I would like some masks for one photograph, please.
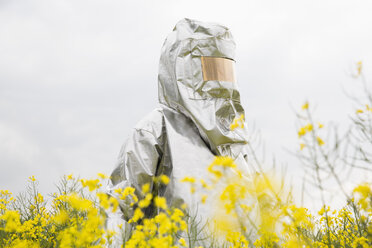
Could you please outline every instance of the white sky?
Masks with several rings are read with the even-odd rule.
[[[341,88],[346,88],[350,91],[358,88],[359,83],[348,75],[355,61],[363,60],[365,76],[372,80],[372,35],[370,31],[372,20],[372,2],[368,0],[277,1],[259,0],[226,1],[206,0],[127,1],[121,0],[29,0],[0,0],[0,189],[7,189],[16,193],[25,189],[25,181],[33,174],[40,182],[40,188],[43,193],[50,192],[55,189],[53,185],[62,175],[71,173],[87,178],[94,176],[99,172],[110,174],[121,146],[133,126],[145,115],[157,106],[157,70],[162,43],[177,21],[185,17],[206,21],[218,22],[230,28],[237,44],[237,77],[247,121],[261,131],[268,156],[275,154],[279,163],[286,163],[290,174],[295,177],[302,177],[301,165],[283,149],[296,150],[298,145],[293,107],[298,109],[307,98],[316,107],[316,116],[326,124],[331,122],[348,123],[348,115],[354,112],[353,105]]]

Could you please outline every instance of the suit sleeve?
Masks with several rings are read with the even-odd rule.
[[[152,132],[142,129],[134,129],[131,135],[121,148],[116,165],[111,174],[111,179],[108,184],[106,192],[119,200],[119,205],[117,212],[109,214],[106,227],[113,229],[117,229],[117,226],[121,224],[128,226],[127,221],[133,216],[133,206],[130,206],[130,201],[126,201],[120,200],[118,194],[114,191],[119,188],[123,189],[127,187],[132,187],[136,189],[135,192],[139,200],[144,197],[140,194],[142,185],[149,182],[152,188],[154,175],[162,155],[162,151],[158,141],[154,134]]]

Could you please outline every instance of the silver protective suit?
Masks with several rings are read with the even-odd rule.
[[[120,152],[117,164],[111,175],[111,181],[107,192],[115,197],[115,189],[130,186],[135,188],[139,192],[143,184],[148,183],[152,185],[152,194],[166,197],[169,206],[179,206],[185,202],[190,212],[206,218],[212,207],[207,204],[200,204],[200,198],[190,193],[189,185],[181,182],[182,178],[188,176],[205,179],[209,177],[207,168],[216,155],[230,156],[235,159],[235,163],[244,171],[248,171],[246,147],[247,137],[247,131],[245,127],[231,130],[230,125],[234,119],[244,114],[236,82],[229,82],[214,80],[204,80],[201,57],[211,57],[229,59],[235,63],[235,44],[229,29],[219,24],[202,22],[188,19],[183,19],[177,23],[175,27],[166,39],[162,47],[159,67],[158,82],[159,106],[143,119],[135,126]],[[125,222],[132,217],[133,209],[124,202],[120,202],[120,211],[109,218],[109,226],[117,225],[121,222]],[[154,188],[153,178],[163,174],[170,178],[170,183],[166,186]],[[153,206],[145,210],[146,216],[152,216],[159,211]]]

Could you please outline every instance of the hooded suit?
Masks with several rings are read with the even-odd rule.
[[[235,57],[235,44],[229,29],[219,24],[202,22],[188,19],[183,19],[177,23],[174,29],[167,37],[162,48],[159,66],[158,85],[159,107],[155,109],[135,126],[120,152],[116,166],[112,173],[108,193],[115,196],[114,190],[118,188],[133,187],[140,193],[143,184],[150,183],[153,195],[166,197],[168,205],[178,207],[185,202],[190,212],[207,218],[211,206],[199,204],[201,199],[190,193],[189,185],[179,181],[188,175],[197,179],[208,179],[208,173],[206,169],[216,155],[232,157],[243,172],[248,170],[246,149],[247,137],[246,127],[231,130],[230,126],[234,119],[244,114],[234,73]],[[110,218],[111,223],[119,223],[114,219],[122,221],[130,219],[133,213],[132,207],[120,201],[120,211]],[[170,183],[161,187],[156,187],[152,178],[164,174],[170,178]],[[152,205],[144,211],[146,216],[150,217],[157,213],[158,209]]]

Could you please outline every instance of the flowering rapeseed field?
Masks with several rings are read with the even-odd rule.
[[[221,216],[216,216],[214,222],[216,230],[215,234],[223,243],[211,240],[207,241],[207,245],[198,247],[365,247],[371,247],[372,231],[371,215],[372,211],[372,186],[367,183],[361,184],[355,188],[347,205],[339,210],[333,210],[325,205],[316,215],[312,215],[306,208],[297,206],[286,196],[279,191],[274,179],[265,174],[258,174],[251,180],[246,180],[230,157],[216,157],[208,169],[215,180],[212,185],[208,185],[203,181],[197,182],[194,178],[186,177],[182,180],[190,184],[191,193],[195,193],[198,186],[214,190],[215,185],[223,180],[227,182],[219,194]],[[99,190],[102,185],[100,180],[106,176],[100,174],[101,178],[90,180],[79,180],[70,175],[63,178],[58,193],[53,193],[51,207],[47,207],[44,198],[37,190],[37,182],[34,177],[29,177],[28,195],[22,195],[14,198],[11,193],[5,190],[0,191],[0,247],[111,247],[114,231],[104,229],[106,216],[104,212],[110,209],[115,211],[119,204],[117,199],[109,196]],[[123,247],[196,247],[190,245],[198,238],[189,221],[184,209],[168,208],[165,198],[151,195],[148,185],[144,185],[141,194],[145,196],[139,201],[134,188],[129,187],[118,191],[121,200],[129,200],[135,208],[134,213],[128,223],[136,223],[129,237],[123,237],[125,242]],[[151,219],[144,218],[144,209],[153,203],[163,211]],[[156,179],[161,183],[167,184],[169,180],[165,175]],[[228,170],[236,171],[234,177],[226,177]],[[85,191],[95,192],[95,196],[85,195]],[[208,201],[208,196],[202,195],[201,202]],[[193,235],[181,236],[186,233]]]

